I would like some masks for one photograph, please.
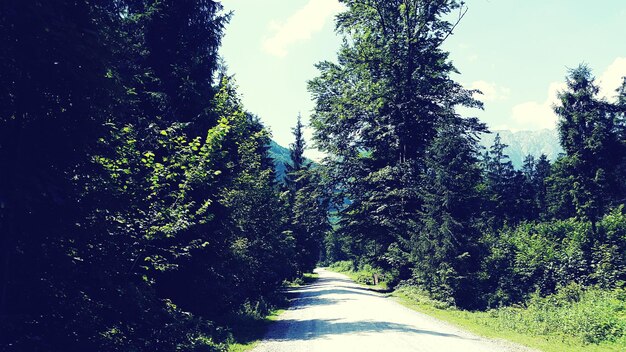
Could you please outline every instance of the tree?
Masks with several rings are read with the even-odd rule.
[[[560,205],[555,205],[554,213],[561,215],[573,215],[596,222],[621,196],[612,191],[621,189],[619,184],[615,166],[619,164],[623,152],[615,132],[615,120],[611,105],[597,97],[599,90],[589,69],[585,64],[569,71],[567,79],[567,89],[559,94],[559,104],[554,108],[559,118],[558,126],[560,141],[566,154],[553,176],[553,193],[569,189],[571,198]],[[576,213],[563,210],[571,202]]]
[[[485,208],[487,225],[493,230],[501,228],[505,224],[513,225],[526,217],[524,214],[527,210],[521,204],[523,199],[521,195],[525,187],[525,179],[522,173],[515,170],[508,156],[503,150],[508,146],[501,142],[500,134],[497,134],[491,147],[488,153],[485,153],[483,160],[485,177],[486,193],[486,204]]]
[[[309,163],[304,156],[304,152],[306,148],[306,143],[304,139],[303,132],[304,125],[302,123],[300,113],[297,118],[296,126],[292,130],[295,140],[290,146],[289,150],[290,154],[290,163],[285,164],[285,177],[284,181],[289,192],[289,204],[293,206],[294,199],[296,194],[303,186],[301,178],[303,173],[309,169]]]
[[[303,187],[297,191],[292,209],[293,215],[292,227],[296,243],[295,248],[296,253],[293,259],[298,265],[299,272],[312,272],[321,257],[322,246],[324,239],[331,228],[328,217],[329,201],[330,197],[322,179],[322,175],[319,169],[311,168],[303,171],[301,175]]]
[[[0,45],[2,49],[0,67],[0,106],[0,230],[2,234],[0,241],[0,313],[2,320],[0,344],[6,346],[9,338],[24,350],[37,350],[37,338],[55,336],[58,340],[67,342],[66,350],[72,350],[71,334],[80,330],[78,325],[69,323],[76,312],[70,306],[80,300],[79,291],[69,292],[65,289],[80,277],[76,275],[80,265],[72,252],[74,240],[90,234],[83,230],[89,210],[83,206],[83,190],[81,183],[85,171],[90,169],[90,156],[97,148],[97,139],[103,132],[103,126],[111,109],[111,86],[104,74],[113,54],[107,45],[107,25],[98,26],[98,20],[106,23],[109,14],[82,1],[60,1],[53,3],[30,1],[4,1],[0,13]],[[66,320],[52,319],[60,316]]]
[[[217,52],[227,15],[222,14],[220,3],[206,0],[164,1],[125,0],[94,4],[83,1],[62,1],[51,4],[28,1],[10,1],[0,14],[2,61],[0,123],[0,220],[2,248],[0,345],[28,351],[141,350],[222,351],[229,340],[228,317],[236,312],[266,307],[266,296],[275,291],[287,277],[294,241],[282,231],[284,226],[267,147],[270,136],[256,117],[244,111],[232,81],[218,64]]]
[[[550,162],[545,154],[542,154],[537,161],[535,165],[535,171],[533,176],[531,179],[533,186],[535,194],[535,201],[537,208],[539,212],[539,215],[542,220],[547,220],[547,195],[546,180],[550,177],[551,173],[551,166]]]
[[[478,145],[474,132],[468,132],[467,127],[457,123],[442,126],[437,137],[429,147],[425,163],[427,168],[423,177],[421,195],[423,202],[421,214],[422,224],[418,232],[412,235],[412,255],[414,263],[414,276],[422,287],[427,288],[437,299],[450,300],[456,305],[469,308],[478,306],[478,280],[477,276],[480,266],[479,232],[476,223],[480,213],[480,199],[478,187],[481,181],[481,173],[477,156]]]
[[[351,255],[355,259],[400,272],[407,272],[404,261],[396,261],[395,248],[406,248],[411,232],[415,231],[422,202],[419,196],[419,185],[425,168],[424,159],[427,148],[436,136],[439,125],[446,122],[456,105],[475,107],[481,105],[471,97],[473,92],[464,89],[449,77],[455,70],[441,46],[456,25],[441,19],[455,10],[459,10],[459,20],[463,15],[466,8],[456,1],[407,1],[393,2],[376,0],[360,1],[344,0],[347,10],[337,17],[337,29],[344,37],[344,42],[338,54],[338,63],[324,62],[317,65],[321,75],[309,82],[309,88],[317,103],[312,119],[315,140],[319,148],[328,154],[326,164],[332,172],[330,179],[339,191],[339,236],[351,238]]]
[[[286,165],[285,181],[288,195],[288,228],[295,241],[295,251],[293,261],[296,266],[295,270],[297,275],[312,271],[320,258],[321,248],[326,233],[331,229],[328,218],[329,196],[328,192],[323,185],[320,169],[311,167],[311,163],[303,156],[306,146],[303,134],[303,126],[300,114],[298,116],[296,125],[293,129],[294,141],[290,146],[290,153],[291,163]]]
[[[616,103],[614,104],[615,112],[615,122],[616,134],[620,144],[621,150],[621,159],[616,169],[617,180],[616,181],[618,186],[622,186],[616,191],[622,196],[617,198],[617,203],[626,204],[626,77],[622,77],[622,83],[616,91],[617,95]]]

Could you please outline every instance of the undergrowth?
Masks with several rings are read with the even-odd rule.
[[[390,275],[381,270],[375,268],[368,264],[364,264],[359,266],[355,266],[352,261],[339,261],[332,264],[328,267],[329,270],[345,274],[358,283],[366,285],[376,286],[377,288],[386,290],[391,279]],[[378,277],[378,285],[375,284],[375,277]]]
[[[286,294],[277,293],[269,299],[260,299],[254,302],[246,302],[237,314],[231,316],[227,326],[232,326],[232,338],[228,347],[228,352],[243,352],[248,351],[255,347],[265,334],[269,326],[289,305],[289,300]],[[296,287],[311,283],[319,278],[319,274],[309,273],[305,273],[301,276],[291,281],[284,281],[283,287]]]
[[[445,303],[432,300],[425,291],[415,287],[407,286],[398,288],[393,294],[405,305],[428,314],[464,327],[476,333],[490,337],[504,338],[546,351],[626,351],[626,290],[622,289],[606,290],[594,288],[585,288],[576,284],[571,284],[558,290],[555,294],[544,297],[533,294],[525,304],[514,306],[475,312],[459,310]]]

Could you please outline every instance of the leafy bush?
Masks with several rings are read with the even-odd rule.
[[[626,289],[605,290],[594,288],[586,289],[578,284],[572,283],[560,289],[554,294],[546,297],[541,297],[536,294],[532,295],[525,307],[507,307],[489,311],[490,316],[496,319],[501,327],[527,334],[547,336],[558,335],[574,337],[584,343],[618,342],[626,347]]]
[[[339,272],[350,272],[354,270],[354,265],[352,261],[347,260],[345,261],[339,261],[331,264],[329,267],[331,270]]]
[[[595,285],[609,289],[622,286],[626,276],[626,217],[623,213],[623,207],[619,207],[606,216],[593,226],[591,222],[574,219],[560,220],[536,224],[532,223],[525,223],[513,228],[506,228],[496,235],[486,234],[483,238],[483,243],[488,250],[482,265],[482,280],[486,307],[499,307],[522,302],[534,293],[544,296],[554,293],[557,287],[564,287],[571,283],[576,283],[587,286]]]
[[[387,287],[387,283],[392,280],[392,274],[381,269],[376,268],[369,264],[362,264],[356,267],[352,261],[339,261],[330,265],[328,269],[338,272],[346,273],[357,283],[368,285],[375,285],[374,276],[378,275],[378,284],[384,287]]]

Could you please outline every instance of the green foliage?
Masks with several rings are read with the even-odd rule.
[[[224,351],[231,340],[232,315],[267,314],[266,300],[291,273],[294,241],[283,232],[284,222],[272,164],[267,152],[270,136],[256,117],[244,111],[232,82],[219,65],[217,55],[223,27],[228,20],[219,3],[207,0],[169,1],[122,1],[94,5],[83,1],[62,1],[51,5],[33,1],[11,1],[11,16],[0,15],[3,49],[2,89],[9,90],[0,115],[0,157],[4,166],[0,173],[0,227],[8,230],[2,238],[1,301],[0,345],[11,344],[17,350],[77,351],[92,350],[121,351],[153,350],[164,351]]]
[[[451,299],[461,306],[468,307],[476,306],[477,275],[480,264],[478,241],[479,231],[474,224],[479,215],[480,198],[477,190],[481,177],[476,151],[476,141],[471,133],[464,134],[465,126],[455,126],[451,124],[439,130],[439,134],[427,151],[426,164],[427,169],[422,182],[422,192],[423,205],[421,215],[423,219],[420,229],[411,239],[411,260],[413,264],[413,277],[417,284],[431,292],[434,297],[442,300]]]
[[[626,218],[620,207],[601,219],[594,230],[592,223],[574,219],[560,220],[535,224],[523,224],[515,228],[506,229],[494,236],[487,235],[482,239],[490,250],[483,263],[483,284],[486,291],[485,299],[488,306],[495,307],[522,302],[532,294],[548,295],[555,292],[558,287],[563,287],[573,282],[584,285],[596,285],[606,288],[620,287],[626,278],[625,261],[626,246],[625,237]]]
[[[365,285],[376,285],[383,289],[387,289],[389,283],[394,282],[395,278],[393,273],[384,270],[380,268],[376,268],[369,264],[365,263],[357,266],[353,261],[338,261],[330,265],[329,269],[333,271],[346,274],[353,280],[358,283]],[[378,283],[375,282],[377,278]]]
[[[576,216],[593,221],[597,220],[609,209],[623,202],[626,197],[620,174],[620,165],[624,160],[626,141],[620,140],[618,130],[615,125],[619,118],[619,103],[612,104],[598,97],[599,90],[587,65],[582,65],[570,71],[567,80],[567,89],[559,94],[560,103],[554,108],[559,117],[558,125],[561,143],[566,153],[555,169],[554,175],[550,179],[550,191],[556,200],[552,208],[552,214],[560,218],[572,216]]]
[[[331,270],[339,272],[347,272],[354,271],[354,263],[351,261],[346,260],[344,261],[339,261],[332,263],[329,267]]]
[[[472,97],[473,92],[465,89],[450,77],[456,70],[440,46],[451,33],[454,24],[443,19],[458,11],[461,18],[465,10],[463,3],[455,1],[428,2],[418,1],[398,3],[374,0],[370,1],[344,1],[348,9],[337,17],[337,30],[346,39],[338,53],[337,63],[323,62],[317,65],[321,75],[309,82],[309,88],[317,103],[312,119],[315,140],[319,148],[328,154],[324,164],[329,170],[330,188],[335,190],[334,198],[337,215],[335,234],[328,237],[327,248],[334,260],[348,259],[393,273],[393,283],[413,277],[412,265],[426,262],[426,255],[432,250],[438,250],[441,254],[432,265],[418,271],[433,279],[436,275],[433,267],[450,264],[456,254],[462,254],[463,239],[451,246],[443,245],[453,236],[465,236],[461,225],[450,236],[444,226],[457,221],[456,209],[445,216],[432,220],[420,213],[435,213],[436,209],[423,209],[426,199],[447,191],[455,198],[469,188],[441,190],[436,188],[443,184],[423,186],[428,180],[428,172],[438,172],[444,178],[445,163],[452,159],[455,151],[448,149],[444,153],[450,153],[426,164],[425,159],[435,148],[446,146],[446,136],[461,134],[465,140],[454,140],[467,149],[460,153],[472,163],[475,145],[474,134],[485,128],[475,119],[461,117],[454,112],[456,107],[481,107],[480,103]],[[460,160],[452,172],[459,172],[449,178],[462,178],[463,166]],[[436,239],[433,248],[426,248],[432,235],[420,232],[427,227]],[[431,147],[438,137],[438,147]],[[434,200],[428,206],[435,207]],[[445,132],[446,127],[454,130]]]
[[[325,188],[324,181],[325,176],[322,168],[313,168],[304,156],[306,145],[303,135],[303,126],[300,114],[293,132],[295,139],[290,148],[290,163],[286,165],[284,182],[285,186],[287,213],[287,228],[294,239],[294,275],[299,276],[307,272],[312,272],[321,257],[323,240],[331,229],[328,217],[328,212],[330,197],[329,191]]]
[[[551,295],[544,297],[533,295],[524,307],[509,307],[490,311],[489,315],[497,319],[502,329],[512,330],[526,334],[544,336],[564,336],[573,337],[585,344],[615,343],[626,348],[626,291],[619,289],[609,291],[592,288],[585,289],[578,284],[570,283]]]
[[[233,82],[221,66],[218,53],[223,30],[230,17],[214,0],[121,0],[110,2],[9,0],[0,15],[0,216],[0,316],[0,344],[30,351],[224,351],[239,327],[259,321],[272,310],[274,293],[286,281],[313,269],[320,260],[368,285],[377,277],[386,285],[402,287],[402,292],[449,307],[499,308],[489,313],[512,329],[539,335],[573,335],[585,343],[624,342],[624,285],[626,281],[626,78],[614,102],[600,98],[590,69],[583,65],[569,72],[566,89],[558,95],[559,135],[566,154],[551,166],[545,157],[525,159],[523,170],[514,170],[498,136],[480,164],[477,139],[486,127],[476,119],[459,116],[456,107],[483,107],[473,94],[451,78],[456,71],[442,45],[457,25],[446,20],[456,11],[462,19],[466,6],[457,0],[396,2],[379,0],[343,1],[347,9],[337,17],[337,31],[345,38],[336,62],[319,63],[320,75],[308,84],[317,104],[311,120],[316,144],[327,156],[321,167],[311,167],[303,155],[306,146],[301,118],[297,120],[283,187],[277,184],[275,166],[269,155],[270,135],[257,117],[244,110]]]

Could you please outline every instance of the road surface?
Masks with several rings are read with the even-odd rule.
[[[354,283],[345,276],[322,269],[317,269],[320,279],[312,284],[291,291],[295,298],[290,309],[280,316],[277,322],[271,325],[265,339],[252,351],[257,352],[330,352],[336,351],[377,352],[527,352],[532,350],[503,341],[490,340],[476,336],[433,318],[411,310],[384,296]]]

